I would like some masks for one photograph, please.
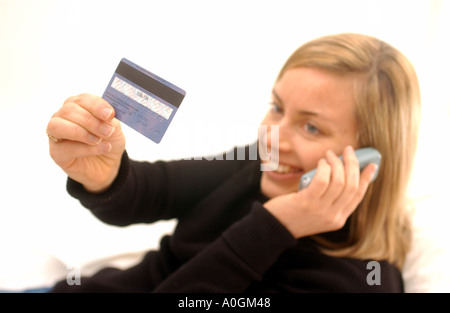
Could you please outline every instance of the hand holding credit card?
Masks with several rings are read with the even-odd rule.
[[[145,69],[124,58],[120,62],[107,87],[102,97],[112,105],[116,112],[116,118],[127,125],[131,127],[156,143],[160,142],[185,96],[186,92],[182,89],[174,85]]]

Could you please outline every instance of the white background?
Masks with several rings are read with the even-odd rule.
[[[121,58],[125,57],[186,90],[187,95],[161,143],[157,145],[124,125],[130,157],[143,160],[172,159],[223,152],[234,145],[249,143],[256,139],[256,130],[268,107],[267,103],[275,76],[287,57],[302,43],[322,35],[344,32],[356,32],[375,36],[392,44],[404,53],[416,67],[422,88],[423,120],[418,159],[411,192],[421,208],[417,224],[432,226],[431,238],[442,237],[450,207],[445,197],[449,173],[449,148],[450,96],[448,80],[449,63],[450,15],[449,1],[424,0],[328,1],[232,1],[193,0],[187,1],[100,1],[0,0],[0,137],[1,141],[0,184],[0,288],[19,288],[46,284],[65,276],[69,268],[86,266],[94,260],[122,252],[133,252],[157,246],[161,234],[172,229],[172,222],[157,224],[153,226],[138,225],[124,229],[104,225],[93,217],[65,192],[65,174],[54,164],[48,154],[48,140],[44,131],[51,116],[69,96],[85,92],[101,95]],[[135,254],[130,254],[127,262],[133,262]],[[440,272],[447,267],[441,264]]]

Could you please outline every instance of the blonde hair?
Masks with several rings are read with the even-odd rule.
[[[356,108],[355,113],[358,124],[358,139],[361,147],[371,146],[379,150],[383,156],[377,179],[370,185],[364,198],[356,210],[349,219],[349,235],[347,241],[338,243],[329,241],[323,236],[312,237],[322,246],[324,253],[334,256],[376,260],[387,260],[401,269],[410,246],[411,232],[411,224],[407,207],[407,190],[416,150],[420,115],[420,101],[419,84],[414,68],[407,58],[392,46],[376,38],[364,35],[347,33],[322,37],[311,41],[298,48],[288,59],[279,74],[277,80],[289,69],[297,67],[316,67],[341,75],[355,75],[355,98]]]

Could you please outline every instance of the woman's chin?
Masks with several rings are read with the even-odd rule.
[[[294,175],[290,175],[290,177],[278,177],[281,175],[274,172],[265,171],[262,175],[261,180],[260,186],[261,188],[261,192],[267,197],[271,198],[294,192],[297,192],[299,183],[301,177],[301,173]]]

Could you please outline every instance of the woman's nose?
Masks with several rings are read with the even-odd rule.
[[[278,149],[281,151],[286,152],[291,151],[292,147],[292,134],[291,130],[287,124],[286,122],[282,121],[278,126],[279,139],[278,140]]]
[[[270,121],[264,121],[268,124],[263,123],[260,125],[259,134],[260,141],[268,148],[273,149],[286,151],[290,151],[292,147],[292,131],[288,124],[287,120],[282,120],[278,123],[270,123]]]

